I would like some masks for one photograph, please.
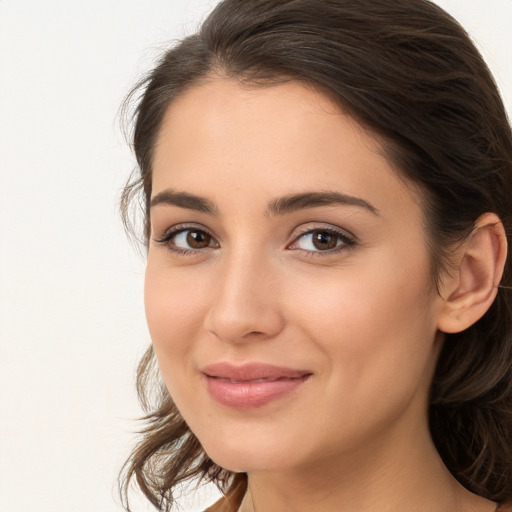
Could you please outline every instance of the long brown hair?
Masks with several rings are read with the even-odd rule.
[[[450,244],[468,235],[481,214],[492,211],[500,217],[512,246],[512,135],[504,107],[487,66],[461,26],[440,8],[426,0],[225,0],[219,3],[197,32],[164,53],[160,61],[127,99],[127,108],[133,105],[133,144],[138,166],[122,193],[121,207],[126,226],[130,229],[130,207],[139,200],[143,211],[143,238],[146,243],[150,232],[148,206],[151,191],[153,149],[166,108],[183,92],[217,74],[259,87],[291,79],[315,86],[335,100],[356,119],[380,138],[386,155],[402,175],[419,187],[424,199],[435,283],[448,261]],[[464,332],[447,335],[432,384],[429,417],[433,439],[448,469],[467,489],[495,501],[512,500],[512,256],[509,252],[498,297],[483,318]],[[246,475],[232,473],[216,465],[205,453],[196,437],[189,429],[160,380],[151,346],[139,365],[137,381],[141,402],[147,412],[145,429],[124,470],[121,486],[127,508],[128,487],[133,478],[158,510],[171,510],[175,485],[186,480],[198,478],[215,482],[222,491],[239,497],[246,486]]]

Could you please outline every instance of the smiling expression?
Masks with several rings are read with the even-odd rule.
[[[433,291],[421,202],[387,161],[373,136],[332,104],[324,95],[294,82],[263,88],[244,87],[231,81],[218,79],[192,88],[173,102],[166,113],[154,153],[150,241],[146,277],[145,298],[148,324],[165,384],[186,421],[214,462],[231,470],[247,471],[297,467],[389,440],[407,437],[412,432],[427,431],[427,395],[439,349],[436,324],[441,301]]]

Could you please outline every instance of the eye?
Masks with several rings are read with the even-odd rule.
[[[172,237],[173,245],[179,248],[188,249],[188,248],[197,249],[202,249],[210,246],[212,239],[211,235],[203,231],[197,230],[192,230],[190,229],[179,232]]]
[[[289,248],[294,249],[298,249],[312,253],[316,253],[320,252],[329,253],[337,252],[349,248],[355,244],[355,240],[344,233],[333,229],[321,228],[309,230],[298,236]]]
[[[161,238],[155,240],[156,242],[166,246],[170,251],[181,254],[188,254],[205,249],[219,247],[218,243],[211,234],[204,230],[193,227],[183,227],[177,226],[172,228]]]

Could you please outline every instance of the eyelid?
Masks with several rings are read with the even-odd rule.
[[[319,222],[312,222],[300,226],[294,230],[290,236],[294,241],[301,236],[315,231],[319,231],[323,230],[332,232],[340,235],[354,242],[354,243],[358,241],[356,236],[347,230],[331,224]]]
[[[200,253],[203,253],[207,250],[215,249],[220,245],[216,238],[209,229],[202,225],[194,223],[183,223],[174,225],[166,229],[160,237],[153,238],[153,241],[164,246],[172,253],[182,255],[196,255]],[[171,240],[181,233],[188,231],[192,231],[194,230],[203,232],[209,235],[216,244],[216,248],[210,246],[202,248],[194,248],[186,249],[171,245]]]
[[[209,229],[204,226],[200,224],[192,223],[180,223],[172,226],[164,230],[162,234],[158,237],[154,238],[154,242],[165,242],[178,233],[189,230],[195,230],[202,231],[208,234],[213,238],[217,239],[216,238]]]
[[[289,249],[302,251],[312,256],[326,256],[334,254],[338,252],[353,248],[357,245],[358,241],[356,236],[344,229],[330,224],[320,223],[313,223],[313,225],[310,224],[299,227],[299,230],[293,234],[293,241],[286,247]],[[297,249],[291,248],[304,236],[318,231],[323,231],[331,233],[343,240],[344,243],[339,246],[332,249],[326,250],[309,251],[297,248]]]

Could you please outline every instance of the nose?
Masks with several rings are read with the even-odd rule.
[[[276,288],[277,281],[275,271],[271,270],[270,266],[262,256],[244,254],[224,261],[214,286],[210,308],[205,318],[205,328],[222,341],[230,343],[242,343],[252,340],[264,340],[273,338],[281,332],[284,326],[283,312],[279,306],[279,294]]]

